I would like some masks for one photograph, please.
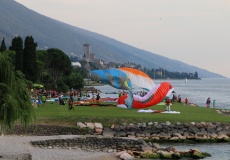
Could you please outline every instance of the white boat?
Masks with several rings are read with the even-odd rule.
[[[185,78],[185,83],[187,83],[187,78]]]

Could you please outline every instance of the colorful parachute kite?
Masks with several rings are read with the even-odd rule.
[[[101,83],[108,84],[118,89],[121,89],[128,90],[132,88],[132,85],[129,78],[128,78],[127,74],[120,70],[116,69],[108,69],[104,70],[94,70],[90,72],[90,78],[95,81],[100,81]]]
[[[153,81],[149,76],[142,72],[138,70],[131,68],[119,68],[117,69],[95,70],[91,71],[90,74],[90,78],[95,81],[99,81],[102,83],[108,84],[118,89],[121,89],[128,90],[129,94],[127,95],[121,96],[118,100],[118,105],[126,105],[128,109],[129,108],[146,108],[157,104],[160,102],[167,96],[171,93],[173,89],[170,83],[168,82],[164,82],[156,86],[155,85]],[[132,90],[132,85],[134,84],[142,88],[148,89],[149,90],[147,94],[143,97],[137,95],[133,95]]]
[[[153,81],[148,75],[141,71],[133,68],[121,67],[123,68],[117,68],[120,70],[126,73],[128,77],[129,77],[132,84],[133,85],[135,85],[144,89],[151,90],[155,85]]]
[[[124,95],[119,98],[118,99],[118,105],[123,105],[124,103],[127,107],[128,108],[133,108],[137,109],[146,108],[155,105],[159,103],[167,96],[173,91],[172,85],[168,82],[164,82],[156,86],[151,90],[143,97],[137,95],[133,95],[130,91],[128,95]]]

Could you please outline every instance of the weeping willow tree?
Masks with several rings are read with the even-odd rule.
[[[12,67],[11,59],[6,55],[0,53],[0,125],[11,128],[18,120],[25,126],[28,126],[34,119],[35,121],[35,114],[34,110],[30,101],[30,97],[28,92],[26,84],[26,80],[24,79],[23,75],[20,71],[14,72],[14,70]]]

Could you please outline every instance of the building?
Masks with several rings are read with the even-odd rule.
[[[95,59],[94,62],[101,65],[105,65],[105,61],[101,59]]]
[[[82,60],[89,62],[93,62],[95,59],[95,54],[91,53],[90,52],[90,44],[83,44],[84,48],[84,54],[82,58]]]
[[[74,68],[77,67],[81,67],[81,64],[78,62],[71,62],[71,64]]]

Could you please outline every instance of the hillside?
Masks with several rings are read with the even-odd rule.
[[[67,54],[75,53],[79,57],[81,57],[83,53],[83,44],[86,43],[90,44],[91,53],[95,53],[96,58],[105,60],[107,62],[117,62],[123,63],[130,62],[134,62],[143,66],[147,68],[165,68],[166,70],[173,71],[193,73],[198,72],[199,77],[212,78],[220,78],[224,76],[199,68],[195,66],[187,65],[186,63],[164,57],[157,54],[142,50],[108,37],[73,26],[69,25],[53,19],[49,18],[31,10],[13,0],[0,0],[1,3],[0,8],[0,40],[4,36],[8,48],[12,40],[17,34],[24,38],[29,35],[32,35],[34,39],[38,44],[37,49],[58,48],[62,50]]]

